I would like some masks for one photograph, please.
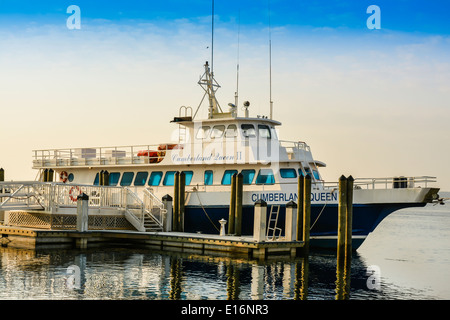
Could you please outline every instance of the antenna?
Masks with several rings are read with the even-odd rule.
[[[214,0],[212,0],[212,24],[211,41],[211,74],[214,75]]]
[[[239,70],[240,52],[240,11],[239,9],[238,22],[238,34],[237,53],[237,64],[236,83],[235,102],[235,106],[238,106],[238,102],[239,86]]]
[[[273,110],[272,91],[272,54],[271,35],[271,17],[270,0],[268,0],[269,18],[269,83],[270,89],[269,87],[269,92],[270,98],[269,96],[270,102],[270,119],[274,118],[273,117]]]

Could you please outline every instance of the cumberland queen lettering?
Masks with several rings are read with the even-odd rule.
[[[237,157],[233,155],[222,155],[219,153],[215,153],[217,154],[211,154],[208,156],[203,155],[199,154],[192,156],[190,154],[183,156],[177,155],[179,154],[174,154],[172,157],[172,161],[175,162],[189,163],[190,162],[208,162],[227,161],[231,161],[238,160],[238,157]]]
[[[251,198],[252,201],[255,202],[260,199],[269,202],[282,202],[297,201],[298,198],[297,193],[270,192],[269,192],[265,192],[261,193],[252,193]],[[316,192],[311,194],[311,201],[319,202],[328,201],[337,201],[337,196],[338,196],[336,192]]]

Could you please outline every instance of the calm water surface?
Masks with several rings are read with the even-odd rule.
[[[306,298],[312,300],[332,300],[336,298],[336,254],[332,251],[313,252],[308,259],[269,260],[262,262],[238,258],[203,256],[197,254],[175,253],[168,254],[152,251],[146,248],[112,247],[91,248],[85,251],[57,249],[45,250],[27,250],[2,247],[0,251],[0,299],[124,299],[128,300],[209,299],[224,300],[228,299],[287,300]],[[400,210],[385,219],[353,256],[351,270],[350,299],[418,299],[450,299],[450,204],[431,206],[425,208]],[[367,271],[369,266],[376,266],[381,273],[371,283]],[[72,271],[79,271],[79,276]],[[379,284],[378,288],[372,284]]]

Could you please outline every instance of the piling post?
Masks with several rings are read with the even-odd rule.
[[[347,179],[347,212],[346,217],[347,215],[346,224],[346,245],[345,254],[347,258],[347,262],[350,263],[351,258],[352,254],[352,230],[353,202],[353,192],[354,178],[350,175]]]
[[[297,236],[297,205],[295,202],[291,201],[286,204],[285,226],[285,237],[286,241],[295,241]]]
[[[87,232],[88,230],[88,214],[89,196],[88,196],[84,193],[81,194],[77,196],[77,231],[80,232]],[[82,249],[86,249],[87,247],[87,238],[83,237],[76,239],[76,247]]]
[[[339,199],[338,208],[338,230],[337,249],[337,253],[338,263],[344,262],[345,257],[346,237],[346,233],[347,197],[347,178],[342,175],[339,179],[339,192],[338,201]]]
[[[54,170],[53,169],[49,169],[48,172],[48,176],[47,181],[49,182],[53,182],[54,172]]]
[[[243,194],[243,177],[242,173],[239,173],[236,177],[236,197],[235,228],[235,233],[237,236],[241,236],[242,230],[242,216]]]
[[[228,234],[235,234],[235,227],[236,197],[236,179],[237,175],[236,173],[232,175],[231,182],[230,200],[229,215]]]
[[[45,169],[43,172],[43,182],[47,182],[48,180],[48,169]]]
[[[186,184],[185,173],[181,172],[179,176],[179,202],[178,227],[178,231],[184,232],[184,223],[185,203],[185,188]]]
[[[163,227],[166,232],[172,231],[172,227],[173,203],[173,198],[168,194],[166,194],[166,195],[162,197],[162,201],[166,210],[166,214],[165,218],[163,222]]]
[[[254,241],[259,242],[260,242],[264,241],[266,236],[267,212],[267,204],[264,200],[260,199],[254,203],[254,228],[253,235]]]
[[[301,174],[298,178],[297,196],[298,196],[297,217],[297,236],[296,240],[298,241],[302,241],[303,239],[303,225],[304,213],[303,208],[304,208],[303,204],[304,190],[304,178]]]
[[[4,169],[2,168],[0,168],[0,181],[4,181],[5,177],[4,173],[5,173]]]
[[[310,232],[310,226],[311,204],[311,178],[309,174],[304,177],[304,184],[303,207],[303,235],[304,247],[303,251],[305,255],[309,254]]]
[[[177,171],[174,176],[174,199],[173,212],[173,216],[172,227],[173,231],[179,231],[178,229],[178,225],[179,205],[179,177],[180,173]]]
[[[105,186],[109,186],[109,172],[106,170],[104,170],[103,175],[103,185]]]

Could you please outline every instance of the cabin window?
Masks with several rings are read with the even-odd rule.
[[[207,185],[212,185],[213,183],[213,171],[211,170],[206,170],[204,173],[204,184]]]
[[[255,176],[255,170],[251,169],[247,169],[249,170],[242,170],[241,172],[243,176],[243,184],[248,185],[252,184],[253,180]]]
[[[74,174],[72,173],[71,172],[68,176],[68,181],[71,182],[74,180]]]
[[[109,175],[109,185],[112,186],[116,186],[118,184],[120,176],[120,173],[118,172],[111,172]]]
[[[211,133],[211,138],[221,138],[223,135],[225,130],[225,126],[223,125],[216,125],[218,126],[214,126]]]
[[[260,138],[262,138],[271,139],[271,135],[270,128],[266,125],[258,125],[258,133]]]
[[[170,171],[166,172],[163,182],[163,185],[169,186],[173,186],[174,185],[175,175],[176,172],[174,171]]]
[[[231,185],[231,179],[233,175],[234,174],[236,173],[237,175],[238,171],[236,170],[226,170],[222,178],[221,184],[224,185]]]
[[[252,137],[256,137],[256,132],[254,126],[251,124],[242,124],[241,127],[243,136],[246,138]]]
[[[134,185],[137,186],[144,186],[147,180],[148,176],[148,172],[138,172],[134,181]]]
[[[163,172],[157,171],[155,171],[151,173],[148,183],[149,186],[159,186],[160,183],[163,175]]]
[[[313,170],[313,175],[316,180],[320,180],[320,178],[319,174],[317,170]]]
[[[208,136],[210,131],[210,127],[208,126],[202,126],[202,127],[198,129],[196,136],[197,139],[206,139]]]
[[[190,185],[193,175],[193,171],[183,171],[185,174],[185,185]]]
[[[233,124],[232,124],[228,126],[225,132],[225,136],[226,138],[235,137],[237,136],[237,126]]]
[[[97,173],[95,177],[93,185],[94,184],[95,185],[99,185],[99,173]]]
[[[130,186],[133,180],[134,174],[134,172],[124,172],[122,176],[122,178],[120,184],[122,186]]]
[[[291,168],[287,168],[285,169],[280,169],[280,174],[281,178],[297,178],[297,174],[295,170],[296,169]]]
[[[256,179],[256,184],[274,184],[275,182],[274,175],[272,169],[260,169],[258,175]]]

